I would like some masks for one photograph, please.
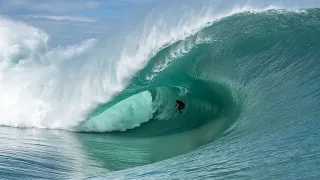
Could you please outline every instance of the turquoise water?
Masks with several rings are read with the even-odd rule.
[[[306,179],[319,177],[319,169],[316,165],[319,161],[319,144],[315,141],[319,136],[319,98],[320,92],[319,75],[320,44],[318,40],[320,36],[320,9],[309,9],[299,13],[282,10],[270,10],[258,13],[242,13],[227,17],[202,29],[195,34],[173,44],[160,51],[151,59],[146,67],[135,76],[128,88],[129,92],[125,92],[119,96],[124,99],[127,93],[135,92],[140,87],[146,88],[152,95],[154,104],[160,104],[153,118],[147,124],[125,133],[131,137],[137,135],[142,138],[152,138],[153,143],[160,139],[167,141],[157,148],[171,156],[177,155],[170,153],[171,147],[185,147],[179,143],[187,143],[193,146],[183,148],[188,151],[206,145],[188,154],[145,167],[134,168],[108,175],[99,175],[98,178],[133,178],[180,179],[225,178],[229,179],[254,178]],[[171,110],[174,105],[175,98],[186,102],[187,106],[182,116]],[[166,66],[153,78],[149,78],[161,64]],[[171,55],[179,49],[189,49],[178,57]],[[141,111],[133,109],[132,114]],[[161,154],[155,150],[154,155]],[[173,138],[179,136],[178,140]]]
[[[85,68],[68,69],[68,62],[50,69],[54,75],[56,68],[68,76],[52,78],[51,84],[40,86],[50,89],[40,95],[38,116],[30,116],[28,109],[19,112],[19,117],[10,115],[2,117],[21,118],[38,117],[33,122],[20,120],[2,122],[1,132],[0,159],[0,176],[5,179],[204,179],[318,179],[320,158],[319,128],[320,106],[320,9],[313,8],[294,11],[287,9],[272,9],[254,12],[245,11],[229,15],[198,27],[184,37],[171,40],[161,46],[145,61],[145,65],[135,73],[127,75],[125,71],[118,73],[117,77],[124,76],[128,83],[121,89],[120,78],[108,79],[98,73],[107,70],[100,67],[106,64],[84,61]],[[56,94],[50,88],[59,85],[59,78],[66,80],[74,80],[72,74],[77,71],[85,73],[78,78],[91,81],[71,82],[60,90],[66,93],[51,100]],[[174,107],[176,99],[182,100],[186,105],[182,115],[176,112]],[[135,69],[131,61],[120,61],[121,68]],[[137,48],[137,57],[144,55],[142,48]],[[79,91],[68,91],[73,86],[82,87]],[[18,72],[29,75],[29,71],[20,68]],[[26,86],[26,90],[34,90],[36,86]],[[99,96],[105,93],[110,98],[104,99]],[[99,95],[95,96],[87,95],[87,87],[90,93]],[[37,66],[27,66],[33,70]],[[112,74],[113,68],[107,68]],[[103,85],[97,88],[101,81]],[[38,91],[32,91],[36,96]]]

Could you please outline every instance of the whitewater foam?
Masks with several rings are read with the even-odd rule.
[[[96,39],[86,40],[79,44],[66,47],[59,47],[53,48],[48,45],[49,36],[41,30],[23,23],[1,18],[0,23],[1,41],[0,46],[2,50],[0,56],[0,92],[1,96],[0,109],[0,125],[19,127],[54,128],[71,130],[87,119],[88,114],[101,103],[106,103],[125,88],[134,74],[145,66],[154,55],[162,49],[193,34],[203,28],[224,17],[244,11],[253,10],[253,8],[244,7],[224,13],[213,13],[213,9],[207,8],[198,12],[187,12],[182,18],[170,20],[161,18],[156,20],[151,16],[135,31],[114,44]],[[195,44],[181,46],[175,50],[163,64],[159,64],[150,77],[153,78],[170,64],[172,58],[182,55],[190,50]],[[109,127],[104,127],[109,130]]]

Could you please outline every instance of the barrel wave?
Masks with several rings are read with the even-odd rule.
[[[135,146],[137,151],[148,152],[150,156],[157,156],[156,160],[151,160],[140,164],[153,162],[181,154],[213,141],[229,132],[234,132],[228,137],[236,139],[240,136],[259,137],[278,132],[283,128],[290,129],[302,123],[312,123],[319,115],[319,70],[319,53],[320,43],[316,39],[320,37],[320,9],[309,9],[296,12],[285,10],[269,10],[257,13],[245,12],[226,17],[200,30],[196,33],[182,40],[176,42],[164,48],[149,60],[148,65],[136,74],[126,89],[110,102],[99,106],[79,129],[87,132],[96,131],[100,132],[111,131],[127,131],[122,133],[114,132],[117,136],[138,137],[139,146]],[[120,119],[111,126],[115,129],[105,128],[100,124],[111,113],[120,113]],[[176,98],[186,103],[186,107],[182,115],[176,112],[174,106]],[[170,148],[166,149],[163,157],[158,149],[169,147],[173,144],[177,145],[179,150],[170,153]],[[144,149],[144,143],[154,149]],[[238,144],[241,140],[235,140]]]
[[[320,176],[318,169],[314,164],[319,163],[320,143],[314,139],[319,138],[320,96],[320,8],[296,10],[282,9],[271,9],[260,11],[243,11],[207,21],[180,36],[169,40],[164,40],[159,44],[153,45],[153,53],[142,51],[143,47],[137,47],[139,51],[134,57],[138,59],[147,57],[142,66],[137,67],[127,59],[134,60],[133,56],[121,56],[118,64],[106,69],[102,68],[106,64],[99,62],[92,64],[85,62],[86,68],[80,68],[83,74],[76,78],[91,81],[76,81],[69,85],[86,89],[77,91],[82,100],[76,99],[72,95],[75,91],[68,91],[56,101],[49,101],[53,110],[55,103],[65,102],[67,109],[58,108],[53,114],[60,110],[68,114],[61,119],[76,119],[65,124],[59,121],[52,124],[51,119],[62,116],[52,116],[49,121],[34,124],[22,123],[1,122],[4,126],[58,128],[85,135],[80,140],[87,152],[97,159],[110,171],[123,170],[107,174],[99,174],[91,179],[115,179],[119,178],[146,179],[179,179],[184,177],[188,179],[209,178],[246,179],[259,176],[268,179],[276,175],[280,178],[296,177],[313,178]],[[174,109],[177,98],[187,104],[181,115]],[[79,69],[60,68],[70,76],[63,77],[74,81],[72,74]],[[90,48],[96,41],[88,41],[83,44],[80,49]],[[114,72],[123,78],[107,79]],[[87,88],[100,96],[87,96]],[[111,67],[122,68],[127,72],[118,72]],[[71,107],[70,102],[77,104],[91,104]],[[61,83],[57,77],[52,86]],[[87,140],[91,135],[97,141]],[[82,57],[88,54],[77,51]],[[67,67],[68,62],[64,62],[63,67]],[[50,68],[55,75],[56,69]],[[103,71],[109,71],[101,77]],[[104,87],[94,88],[98,84]],[[264,173],[267,168],[271,173]],[[97,68],[97,74],[92,68]]]
[[[97,107],[83,124],[79,127],[82,131],[93,132],[102,132],[123,131],[140,127],[129,132],[138,132],[146,136],[171,133],[178,133],[198,128],[211,121],[219,121],[227,127],[234,122],[245,108],[245,104],[255,100],[250,98],[253,94],[247,89],[258,76],[275,76],[275,72],[287,68],[289,64],[294,64],[290,57],[303,58],[302,56],[313,52],[302,51],[306,54],[299,54],[293,49],[306,48],[312,50],[320,45],[313,40],[316,36],[312,33],[318,33],[318,10],[310,10],[300,13],[283,10],[270,10],[256,14],[250,13],[242,13],[225,18],[201,30],[195,34],[164,48],[151,58],[147,66],[136,74],[126,89],[111,101]],[[184,101],[187,105],[182,116],[174,108],[176,98]],[[292,26],[302,27],[292,32]],[[238,77],[245,78],[245,82],[238,81]],[[301,33],[300,37],[292,33]],[[270,80],[265,77],[258,80]],[[314,32],[307,31],[303,32],[309,28]],[[282,79],[274,78],[277,82]],[[311,23],[306,25],[305,20]],[[305,46],[303,42],[309,42]],[[252,90],[256,93],[260,91]]]

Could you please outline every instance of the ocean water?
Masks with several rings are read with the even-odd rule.
[[[281,8],[270,6],[263,8],[245,6],[217,14],[215,9],[205,8],[200,11],[188,12],[183,18],[161,21],[161,13],[145,19],[137,29],[129,34],[122,33],[118,36],[105,39],[88,39],[77,45],[53,48],[48,44],[49,38],[45,32],[29,25],[4,18],[0,20],[0,97],[0,179],[320,179],[320,173],[320,33],[320,8]],[[187,104],[180,115],[175,109],[175,102],[178,98]]]

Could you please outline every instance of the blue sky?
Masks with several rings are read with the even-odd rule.
[[[159,0],[161,1],[153,0],[0,0],[0,14],[2,15],[9,16],[15,18],[31,20],[34,19],[42,19],[58,21],[63,21],[84,22],[88,23],[90,22],[119,20],[117,19],[125,18],[132,15],[138,8],[141,9],[145,6],[155,6],[154,2],[155,3],[178,2],[182,5],[190,0],[181,1],[175,0],[169,1]],[[281,2],[294,3],[301,2],[298,4],[305,4],[319,2],[319,0],[306,0],[302,2],[301,0],[270,0],[276,2]],[[249,2],[264,2],[268,3],[271,1],[265,0],[257,0],[255,1],[246,1]],[[226,0],[226,2],[237,2],[237,0]],[[200,3],[203,0],[196,0]],[[238,0],[239,2],[244,0]]]
[[[0,13],[7,16],[25,18],[41,18],[55,20],[64,20],[84,22],[93,22],[98,21],[102,19],[106,19],[119,18],[124,17],[130,13],[138,7],[146,5],[155,1],[155,0],[91,0],[49,0],[0,0]]]
[[[42,29],[50,35],[51,43],[55,45],[62,44],[69,44],[76,43],[84,39],[97,37],[109,32],[112,22],[118,22],[134,15],[140,11],[137,10],[145,7],[143,6],[149,6],[157,0],[0,0],[0,15],[13,19],[22,21]]]

